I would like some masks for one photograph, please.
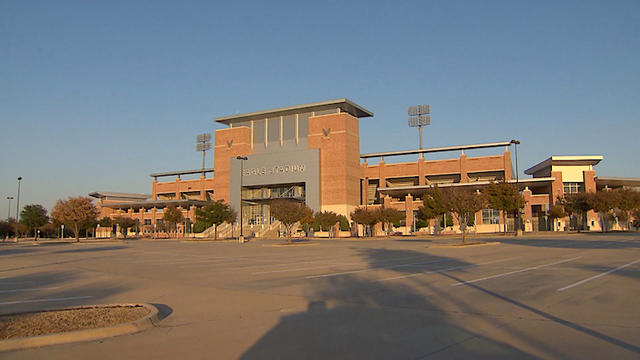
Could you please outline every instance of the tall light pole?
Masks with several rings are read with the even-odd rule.
[[[244,243],[243,228],[243,209],[242,199],[243,177],[243,164],[245,160],[248,160],[248,157],[244,156],[237,156],[236,159],[241,161],[240,182],[240,230],[239,243]]]
[[[408,114],[409,116],[408,123],[410,127],[418,127],[419,131],[419,149],[422,150],[423,149],[422,142],[422,127],[431,124],[430,105],[422,105],[412,106],[408,108]],[[423,158],[423,154],[421,152],[418,157]]]
[[[11,200],[14,199],[13,197],[9,196],[5,198],[8,200],[9,200],[8,203],[8,213],[7,220],[8,222],[10,218]]]
[[[516,187],[519,195],[519,177],[518,158],[517,145],[520,144],[520,141],[513,139],[510,143],[514,144],[515,148],[516,166]],[[518,235],[521,229],[520,226],[520,204],[518,204],[518,208],[517,210],[516,217],[514,220],[516,223],[515,228],[516,226],[516,236]]]
[[[16,217],[16,221],[20,222],[19,221],[19,216],[20,198],[20,186],[22,178],[23,177],[19,177],[17,178],[18,182],[18,187],[17,198]]]

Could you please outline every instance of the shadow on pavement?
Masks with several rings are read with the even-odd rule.
[[[79,248],[75,249],[59,250],[54,253],[74,253],[95,252],[117,250],[129,248],[126,246],[108,246],[104,247],[95,247]]]
[[[511,316],[496,316],[486,313],[473,298],[463,298],[446,288],[435,286],[434,281],[443,277],[460,282],[460,278],[446,269],[455,269],[458,274],[475,265],[460,260],[416,251],[380,249],[366,249],[359,252],[371,268],[395,271],[398,276],[409,275],[401,282],[383,281],[365,272],[357,274],[345,272],[344,275],[311,279],[306,311],[281,317],[279,322],[242,355],[242,359],[276,358],[281,359],[317,359],[340,358],[375,359],[421,359],[429,357],[452,358],[523,359],[543,357],[554,358],[566,358],[568,349],[559,349],[522,328],[522,322],[511,322]],[[516,320],[523,316],[541,317],[567,328],[591,337],[639,354],[640,350],[637,346],[559,317],[494,291],[485,289],[476,284],[467,284],[479,292],[478,296],[489,296],[494,304],[504,304],[506,314],[512,312]],[[508,338],[500,337],[499,333],[508,334]],[[425,272],[430,272],[429,276],[420,276]]]
[[[499,359],[528,359],[537,357],[502,342],[459,326],[418,288],[401,283],[381,282],[351,274],[342,276],[314,279],[310,289],[307,311],[282,317],[277,325],[268,332],[242,355],[240,359],[262,359],[266,358],[289,359],[329,359],[342,358],[365,359],[420,359],[446,351],[452,356]],[[361,251],[361,255],[366,259],[370,267],[396,270],[405,274],[423,271],[425,267],[419,267],[421,263],[434,265],[429,269],[436,268],[463,267],[471,264],[455,259],[412,251],[374,249]]]

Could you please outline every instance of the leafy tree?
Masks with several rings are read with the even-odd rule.
[[[350,225],[348,220],[346,216],[340,214],[339,216],[338,214],[339,223],[339,227],[341,231],[349,231],[350,229]]]
[[[163,222],[167,227],[168,231],[174,230],[174,234],[177,233],[177,225],[182,222],[184,218],[182,212],[172,205],[171,205],[164,209],[163,219],[162,217]]]
[[[428,189],[426,193],[423,197],[423,206],[419,207],[417,215],[418,219],[425,221],[428,225],[431,220],[439,217],[446,213],[446,210],[443,203],[442,194],[440,190],[437,186],[435,186]]]
[[[615,193],[616,198],[615,202],[618,209],[627,213],[627,217],[622,217],[627,220],[623,220],[626,224],[627,228],[629,228],[629,212],[631,212],[635,209],[640,209],[640,192],[627,189],[618,189],[612,192]]]
[[[368,234],[372,235],[372,227],[380,221],[375,210],[373,210],[366,208],[356,208],[350,215],[351,219],[355,222],[364,226],[365,226],[365,236]]]
[[[405,216],[403,212],[397,209],[389,208],[382,207],[377,210],[377,216],[380,222],[384,225],[387,235],[391,234],[391,224],[397,223],[405,218]]]
[[[592,205],[591,194],[587,193],[573,193],[571,194],[566,194],[565,196],[558,199],[559,204],[564,207],[565,211],[569,214],[573,215],[577,217],[579,221],[577,228],[579,233],[582,229],[585,222],[585,217],[587,212],[592,209]]]
[[[288,242],[291,242],[292,231],[295,224],[303,220],[308,214],[308,207],[303,203],[297,201],[285,199],[277,199],[270,202],[271,215],[285,226]]]
[[[471,189],[458,187],[442,188],[442,193],[445,207],[454,214],[460,225],[462,232],[462,243],[466,243],[466,238],[467,224],[470,216],[471,216],[485,207],[487,203],[486,196],[483,194]]]
[[[96,223],[102,227],[109,229],[110,238],[113,234],[112,235],[113,229],[113,220],[109,217],[103,217]]]
[[[81,227],[90,222],[96,221],[99,212],[89,197],[70,197],[66,200],[58,200],[54,206],[50,216],[61,224],[67,224],[73,231],[78,242],[79,242],[79,231]]]
[[[555,226],[556,219],[564,218],[566,216],[565,211],[563,207],[559,205],[552,205],[549,209],[548,214]]]
[[[123,216],[116,216],[113,220],[115,224],[119,225],[120,231],[124,237],[126,239],[129,228],[134,227],[132,226],[136,225],[136,220],[133,219],[129,217]]]
[[[14,236],[14,230],[12,225],[10,221],[7,221],[3,220],[1,221],[0,222],[0,235],[3,239],[3,242],[6,237]]]
[[[217,227],[224,222],[231,223],[235,223],[237,214],[231,207],[222,200],[208,202],[205,206],[196,210],[196,224],[200,223],[205,229],[214,226],[214,239],[217,239]]]
[[[326,229],[328,232],[330,237],[334,236],[333,230],[335,226],[340,220],[338,216],[335,212],[327,211],[322,212],[317,212],[314,217],[316,222],[318,223],[321,229]]]
[[[40,227],[39,230],[41,230],[41,237],[50,238],[55,238],[57,235],[59,226],[53,223],[49,222],[48,223]]]
[[[617,205],[619,197],[617,193],[612,191],[601,191],[594,193],[588,193],[588,200],[592,209],[597,212],[600,218],[601,225],[601,232],[607,232],[608,223],[614,218],[611,216],[607,216]]]
[[[313,210],[307,207],[306,207],[302,210],[304,211],[304,215],[302,219],[300,220],[300,224],[304,230],[305,231],[305,235],[308,236],[310,228],[319,228],[314,217],[314,215]]]
[[[503,224],[505,224],[504,231],[506,234],[507,230],[506,225],[507,223],[506,218],[506,214],[510,212],[516,213],[522,208],[525,202],[523,197],[519,192],[517,188],[514,184],[503,182],[491,183],[484,191],[486,195],[489,207],[495,210],[502,210]]]
[[[28,227],[29,231],[33,233],[37,241],[37,234],[35,231],[35,229],[44,225],[48,222],[47,210],[41,205],[37,204],[31,204],[24,207],[20,214],[20,222]]]

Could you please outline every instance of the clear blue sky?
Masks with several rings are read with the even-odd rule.
[[[432,1],[400,2],[300,1],[283,2],[39,1],[0,1],[0,196],[0,218],[6,217],[7,196],[15,196],[18,176],[22,176],[21,204],[40,203],[50,208],[56,199],[87,194],[92,191],[151,192],[151,172],[198,168],[201,160],[194,148],[194,135],[218,129],[213,117],[345,97],[375,112],[375,117],[361,120],[361,152],[417,148],[417,131],[406,126],[406,106],[424,103],[432,104],[433,124],[425,129],[425,147],[520,139],[520,170],[553,155],[603,154],[606,159],[596,168],[599,175],[640,177],[638,127],[640,116],[640,1],[626,1]]]

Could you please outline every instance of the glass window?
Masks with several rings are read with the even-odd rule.
[[[279,117],[275,117],[273,118],[269,118],[268,121],[268,142],[271,143],[279,143],[280,141],[280,124],[281,118]]]
[[[491,208],[487,209],[483,209],[482,212],[482,224],[499,224],[499,220],[500,216],[498,210],[490,209]]]
[[[563,184],[563,190],[565,194],[576,193],[583,192],[583,185],[582,183],[574,182],[566,182],[564,183]]]
[[[287,115],[289,116],[284,116],[283,123],[283,140],[294,140],[295,138],[296,126],[296,116],[294,115]]]
[[[151,225],[151,219],[144,219],[144,225]]]
[[[325,115],[339,113],[338,108],[334,108],[336,109],[332,109],[317,111],[315,112],[315,116]]]
[[[260,119],[262,120],[254,120],[253,129],[253,143],[254,147],[256,147],[264,144],[265,140],[265,128],[266,124],[264,119]]]
[[[305,140],[308,136],[309,126],[309,118],[311,114],[309,113],[302,113],[304,114],[299,114],[299,134],[298,132],[299,138],[305,138]]]

